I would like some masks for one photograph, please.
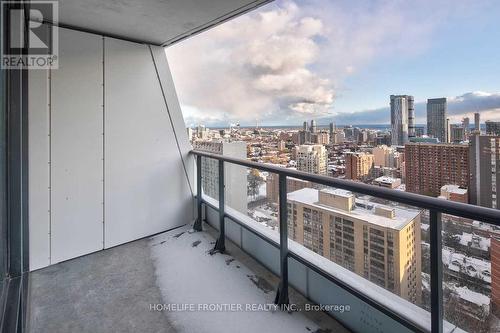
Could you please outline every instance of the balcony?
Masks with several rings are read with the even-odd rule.
[[[202,192],[202,166],[205,159],[218,160],[219,180],[225,179],[225,164],[237,165],[279,175],[279,233],[264,225],[255,223],[255,221],[239,211],[219,204],[225,201],[224,182],[219,182],[219,200],[207,196],[197,197],[198,216],[203,216],[203,207],[205,207],[205,218],[210,224],[219,229],[219,237],[214,249],[223,248],[225,238],[231,239],[272,271],[281,277],[276,300],[279,304],[280,297],[286,300],[286,295],[281,294],[281,285],[289,285],[303,292],[307,298],[319,304],[331,304],[333,300],[340,299],[351,305],[351,312],[346,315],[330,312],[332,316],[351,330],[360,332],[373,329],[375,324],[381,331],[388,332],[416,331],[423,332],[457,332],[463,330],[444,319],[443,288],[443,262],[447,256],[443,254],[442,231],[442,214],[484,221],[493,225],[498,225],[500,212],[496,210],[419,195],[318,175],[252,162],[247,160],[199,151],[191,151],[197,157],[198,193]],[[287,221],[290,204],[287,200],[286,179],[289,177],[304,180],[377,198],[424,209],[429,211],[430,272],[427,286],[430,290],[429,311],[384,289],[384,276],[377,279],[382,282],[380,286],[366,280],[359,275],[306,248],[301,244],[289,239]],[[260,245],[247,245],[247,234],[260,239]],[[196,220],[195,229],[199,227],[200,220]],[[365,315],[374,321],[366,321]]]
[[[203,232],[194,232],[189,224],[164,233],[51,266],[31,273],[27,325],[29,332],[218,332],[284,330],[288,332],[321,331],[349,332],[331,317],[321,312],[288,312],[274,309],[274,287],[278,281],[277,277],[234,244],[228,241],[225,254],[209,255],[217,236],[216,230],[206,224]],[[313,305],[297,291],[290,290],[290,300],[299,307],[306,308],[306,304]]]
[[[447,214],[500,227],[500,211],[296,171],[193,149],[189,142],[164,48],[267,2],[263,1],[175,1],[128,2],[127,6],[113,1],[105,2],[67,0],[60,3],[59,21],[41,20],[39,33],[45,36],[58,29],[58,66],[35,70],[2,68],[2,134],[1,186],[0,265],[2,275],[1,332],[262,332],[462,332],[462,327],[446,318],[443,293],[448,279],[477,279],[478,289],[491,291],[492,277],[476,258],[456,257],[442,245],[442,215]],[[275,175],[278,184],[276,196],[266,212],[248,212],[248,206],[260,204],[247,201],[247,185],[230,176],[236,168],[249,168]],[[417,277],[418,254],[413,253],[415,230],[405,229],[405,234],[396,243],[393,230],[401,231],[408,219],[416,224],[428,217],[428,240],[421,255],[429,270]],[[484,313],[472,302],[459,304],[477,320],[482,320]],[[428,307],[417,301],[422,290],[428,291]],[[381,210],[369,197],[394,204]],[[287,189],[287,179],[294,179],[298,189],[291,194]],[[377,226],[378,235],[368,232],[370,223]],[[373,271],[369,260],[374,255],[378,260]],[[210,178],[202,172],[210,163]],[[391,252],[384,253],[384,244],[391,244]],[[318,186],[303,187],[300,183],[309,182]],[[30,16],[23,16],[27,30]],[[206,180],[213,188],[201,188]],[[335,262],[332,253],[345,262]],[[472,291],[461,289],[469,297]]]

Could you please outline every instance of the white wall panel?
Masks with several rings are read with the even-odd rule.
[[[31,70],[29,73],[29,109],[28,113],[29,123],[29,235],[29,262],[30,270],[41,268],[50,264],[50,244],[49,233],[50,229],[49,194],[50,179],[49,160],[50,156],[49,145],[49,132],[50,128],[49,123],[49,91],[49,70]]]
[[[102,84],[103,75],[102,62],[102,37],[95,35],[64,29],[59,30],[59,69],[52,71],[51,144],[51,238],[52,253],[51,264],[95,251],[103,248],[103,159],[103,114],[102,105],[103,101]]]
[[[107,38],[105,42],[105,180],[105,246],[108,247],[166,230],[192,221],[193,215],[191,194],[170,121],[150,51],[148,46]],[[186,130],[179,127],[178,132]]]
[[[29,146],[30,150],[30,270],[35,269],[173,228],[193,221],[193,200],[189,179],[193,181],[193,162],[188,153],[190,148],[185,131],[185,127],[165,55],[162,48],[153,48],[151,52],[148,46],[111,39],[104,40],[101,36],[60,28],[59,55],[59,70],[30,72]]]
[[[175,89],[174,83],[168,63],[166,55],[165,48],[156,46],[151,46],[152,51],[161,83],[164,91],[168,109],[177,138],[177,142],[185,165],[187,176],[193,191],[196,191],[195,162],[193,156],[189,154],[192,147],[187,134],[186,127],[178,99]]]

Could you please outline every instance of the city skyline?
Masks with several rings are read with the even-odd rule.
[[[390,123],[388,95],[406,94],[415,96],[416,123],[424,123],[426,99],[446,97],[448,101],[448,111],[451,122],[458,122],[465,113],[481,112],[483,119],[500,120],[500,81],[494,74],[500,70],[494,60],[499,47],[489,41],[499,35],[500,27],[495,18],[500,11],[497,4],[486,0],[472,3],[441,1],[430,3],[423,1],[408,7],[392,1],[355,4],[316,0],[312,1],[276,1],[259,9],[168,49],[167,53],[187,125],[205,124],[209,126],[222,126],[238,122],[244,125],[287,125],[301,122],[305,119],[316,119],[319,125],[332,121],[341,124],[371,124]],[[385,16],[390,16],[393,22],[386,22]],[[431,4],[433,14],[428,15]]]

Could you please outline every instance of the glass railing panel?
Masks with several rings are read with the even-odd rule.
[[[397,312],[402,306],[413,312],[412,304],[421,309],[418,314],[409,319],[424,327],[431,317],[425,310],[430,309],[429,299],[423,293],[423,278],[428,270],[428,262],[424,261],[425,248],[422,244],[422,226],[428,222],[428,214],[422,209],[340,189],[288,178],[287,182],[288,228],[288,237],[295,244],[292,249],[310,257],[311,253],[324,259],[320,261],[326,270],[339,271],[344,269],[355,274],[345,274],[350,278],[345,283],[354,286],[359,286],[364,291],[369,290],[366,295]]]
[[[470,332],[500,332],[499,312],[500,298],[500,241],[500,228],[490,224],[475,220],[462,218],[450,215],[444,214],[442,218],[443,224],[442,242],[443,246],[442,254],[443,258],[443,301],[444,319],[464,330]]]
[[[202,157],[201,159],[202,165],[201,163],[202,191],[203,195],[207,196],[217,201],[219,197],[219,162],[218,160],[206,157]]]

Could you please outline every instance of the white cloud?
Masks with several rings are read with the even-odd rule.
[[[469,117],[473,122],[473,113],[478,112],[481,114],[481,121],[484,122],[485,120],[500,121],[500,92],[493,93],[483,92],[470,92],[457,96],[447,97],[447,115],[452,123],[457,123],[461,121],[463,117]],[[387,106],[374,109],[356,112],[339,114],[335,119],[338,124],[386,124],[390,123],[390,108]],[[416,123],[422,124],[426,124],[426,100],[415,102]],[[324,122],[331,120],[329,119]]]
[[[277,1],[258,10],[242,16],[166,49],[178,93],[188,125],[204,122],[226,124],[230,122],[282,124],[286,122],[299,123],[303,118],[320,117],[334,114],[333,109],[337,91],[351,88],[346,85],[346,78],[361,72],[368,65],[381,57],[416,57],[428,48],[436,25],[448,17],[452,11],[463,11],[462,1],[442,0],[433,1],[423,0],[409,4],[401,1],[379,0],[341,1],[309,0],[298,5],[291,1]]]
[[[167,49],[167,56],[170,62],[178,93],[182,104],[187,106],[188,120],[193,122],[209,120],[223,122],[235,121],[252,122],[257,120],[288,117],[303,113],[315,113],[322,114],[332,105],[334,93],[329,80],[322,77],[308,67],[317,59],[320,50],[314,38],[322,35],[324,23],[313,17],[301,17],[297,5],[289,1],[282,5],[240,17],[203,34]],[[205,112],[212,115],[205,116]]]

